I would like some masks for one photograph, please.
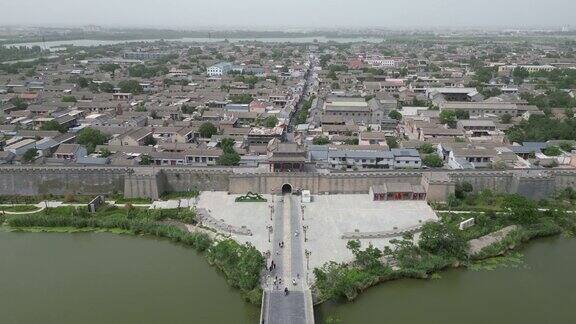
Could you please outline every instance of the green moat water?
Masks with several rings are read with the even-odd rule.
[[[573,323],[576,303],[576,260],[572,257],[576,251],[576,239],[551,238],[528,243],[520,252],[524,263],[518,263],[516,259],[508,263],[509,267],[499,267],[490,271],[485,269],[477,271],[461,269],[450,270],[440,273],[441,279],[427,280],[401,280],[384,284],[366,291],[355,302],[346,304],[323,304],[316,312],[319,323],[436,323],[451,324],[520,323],[524,324],[539,323]]]
[[[68,234],[46,233],[0,233],[0,323],[56,323],[60,324],[95,323],[256,323],[259,316],[259,308],[245,303],[238,292],[228,286],[223,277],[193,250],[161,240],[105,233],[84,233]]]
[[[189,249],[161,240],[103,233],[58,234],[54,233],[0,233],[0,323],[258,323],[259,309],[244,302],[238,292],[228,287],[225,281],[202,257]],[[317,323],[512,323],[573,323],[573,310],[576,303],[576,262],[572,256],[576,250],[576,240],[556,238],[529,243],[522,251],[524,263],[489,271],[453,270],[441,273],[441,280],[400,280],[375,287],[362,294],[355,302],[346,304],[328,303],[317,308]]]

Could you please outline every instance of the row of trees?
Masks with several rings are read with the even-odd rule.
[[[528,121],[524,120],[507,131],[507,136],[509,140],[513,142],[536,141],[561,140],[576,140],[576,118],[567,118],[563,120],[554,119],[548,116],[531,116]]]

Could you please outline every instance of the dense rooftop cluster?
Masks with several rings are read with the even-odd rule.
[[[457,169],[566,168],[576,164],[572,151],[576,143],[574,108],[576,104],[576,74],[575,41],[539,37],[529,42],[520,39],[505,42],[481,38],[454,41],[439,39],[407,37],[379,42],[333,43],[286,43],[240,42],[191,43],[158,41],[105,46],[20,49],[25,57],[40,55],[41,59],[0,64],[0,164],[92,165],[233,166],[285,172],[325,169],[336,171],[437,168]],[[10,59],[18,56],[18,47],[5,51]]]

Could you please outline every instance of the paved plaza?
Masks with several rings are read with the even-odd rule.
[[[303,224],[308,227],[306,234],[307,240],[304,244],[304,249],[311,251],[309,262],[310,270],[329,261],[343,262],[350,261],[353,257],[351,253],[346,247],[347,240],[341,238],[343,234],[356,231],[361,232],[379,232],[400,230],[415,227],[427,221],[438,219],[436,215],[430,206],[424,201],[373,201],[368,193],[354,195],[314,195],[311,203],[304,203],[304,219]],[[272,196],[268,195],[263,196],[269,201],[265,203],[238,203],[234,201],[237,195],[229,195],[225,192],[203,192],[199,198],[198,207],[207,209],[214,218],[223,220],[228,224],[239,227],[245,226],[252,231],[253,236],[231,235],[234,239],[242,243],[249,242],[263,252],[270,250],[270,244],[268,240],[268,226],[272,225],[269,207],[272,203]],[[363,249],[370,243],[379,248],[386,246],[392,238],[360,239]]]
[[[219,191],[215,192],[208,191],[202,192],[198,199],[197,207],[206,209],[213,218],[223,221],[228,224],[236,227],[240,227],[244,226],[252,231],[253,236],[238,235],[232,234],[231,237],[241,243],[250,243],[263,252],[270,250],[270,244],[268,241],[268,226],[272,225],[270,218],[270,205],[272,205],[272,195],[263,195],[269,202],[234,202],[239,195],[230,195],[226,192]]]
[[[359,194],[355,195],[315,195],[311,203],[305,203],[304,224],[308,226],[306,248],[312,252],[310,259],[310,270],[329,261],[344,262],[352,260],[353,255],[346,247],[347,240],[341,238],[344,233],[357,231],[362,232],[375,232],[392,231],[412,228],[430,220],[436,220],[437,216],[430,206],[424,201],[372,201],[369,194]],[[378,248],[384,248],[392,238],[386,239],[360,239],[363,249],[371,243]]]

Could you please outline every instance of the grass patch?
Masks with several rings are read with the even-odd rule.
[[[38,211],[40,208],[36,206],[32,205],[17,205],[15,206],[0,206],[0,211],[15,212],[27,212]]]
[[[153,199],[144,197],[134,198],[127,198],[121,195],[115,195],[117,196],[112,196],[107,199],[113,200],[118,204],[128,204],[126,203],[135,204],[151,204]]]
[[[162,200],[184,199],[188,199],[198,197],[200,193],[199,191],[187,191],[183,192],[171,192],[162,194],[160,198]]]
[[[46,195],[27,196],[17,195],[8,195],[0,196],[0,204],[36,204],[43,201],[61,201],[69,203],[89,203],[96,195],[91,196],[85,195],[52,195],[48,194]]]

